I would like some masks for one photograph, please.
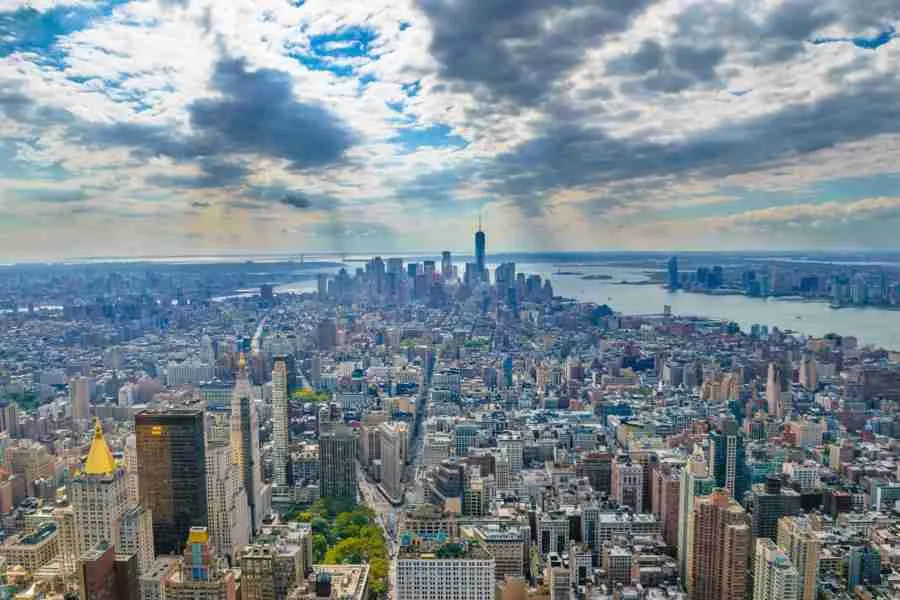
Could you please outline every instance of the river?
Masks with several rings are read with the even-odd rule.
[[[537,263],[516,265],[517,271],[539,274],[543,277],[550,277],[555,294],[583,301],[609,304],[615,311],[627,314],[659,314],[665,305],[671,305],[673,314],[685,316],[701,316],[737,322],[746,331],[753,323],[797,331],[809,335],[820,336],[830,333],[856,337],[860,342],[890,349],[900,350],[900,312],[875,308],[855,307],[832,309],[826,302],[768,298],[755,298],[739,295],[712,295],[683,292],[671,292],[659,285],[622,285],[621,281],[647,281],[647,276],[639,270],[616,267]],[[612,280],[584,280],[578,275],[558,275],[557,270],[594,274],[611,275]]]

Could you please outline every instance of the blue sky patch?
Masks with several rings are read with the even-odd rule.
[[[436,124],[429,127],[408,127],[400,130],[396,136],[390,140],[392,143],[400,145],[408,152],[413,152],[422,147],[451,147],[460,148],[467,145],[466,140],[460,136],[453,133],[450,127],[444,124]]]
[[[892,26],[886,30],[874,36],[867,37],[865,36],[843,37],[823,37],[815,38],[810,42],[815,45],[819,45],[833,43],[851,43],[858,48],[874,50],[888,43],[896,37],[896,28]]]
[[[14,11],[0,12],[0,57],[4,57],[16,52],[32,52],[44,55],[53,50],[58,38],[89,28],[97,19],[109,16],[117,6],[127,3],[130,0],[109,0],[92,5],[58,6],[41,12],[33,8],[20,8]],[[58,57],[52,62],[58,62]]]
[[[406,94],[407,97],[415,97],[420,93],[421,89],[421,80],[417,80],[412,82],[403,84],[401,86],[402,91]]]
[[[370,47],[377,37],[376,33],[370,29],[359,27],[348,27],[334,33],[315,35],[310,38],[310,52],[292,52],[288,55],[297,60],[310,70],[330,72],[340,77],[348,77],[354,74],[355,68],[348,59],[354,59],[370,57]],[[360,81],[360,85],[366,85],[369,81]]]

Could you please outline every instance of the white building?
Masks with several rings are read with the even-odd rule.
[[[231,451],[227,445],[208,445],[206,452],[207,469],[208,525],[212,545],[220,557],[236,557],[238,552],[250,541],[251,526],[249,508],[246,495],[240,475],[233,465]]]
[[[381,423],[378,429],[380,444],[380,453],[382,468],[382,486],[389,497],[399,501],[403,497],[402,477],[405,460],[403,438],[405,436],[398,423]]]
[[[102,427],[98,421],[95,425],[94,436],[83,471],[74,477],[67,487],[67,492],[74,511],[78,556],[103,542],[113,545],[119,540],[119,529],[122,515],[127,502],[126,472],[117,465],[103,436]]]
[[[273,463],[274,485],[282,489],[288,488],[290,463],[289,440],[289,428],[287,384],[287,364],[283,357],[276,357],[272,373],[272,416],[274,444],[272,457]]]
[[[797,600],[799,592],[799,574],[784,551],[768,538],[761,538],[756,541],[755,572],[753,591],[753,600]]]
[[[495,575],[495,563],[488,553],[480,548],[469,546],[465,553],[457,558],[439,558],[432,552],[401,549],[397,562],[397,600],[484,600],[494,597]]]
[[[200,362],[188,361],[179,363],[175,362],[170,362],[166,368],[166,385],[169,387],[176,387],[188,384],[198,384],[210,382],[215,378],[215,366],[211,364],[205,364]]]
[[[498,436],[498,448],[509,457],[511,474],[517,474],[523,469],[523,450],[524,442],[520,436],[510,433],[503,433]]]
[[[783,473],[787,474],[792,482],[796,482],[800,484],[802,490],[804,491],[816,489],[819,485],[820,480],[819,473],[819,466],[810,461],[802,463],[788,462],[783,464],[782,469]]]

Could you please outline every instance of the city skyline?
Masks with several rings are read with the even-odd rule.
[[[893,249],[900,199],[896,193],[900,83],[896,72],[898,7],[889,2],[688,2],[681,0],[567,3],[539,0],[525,4],[458,1],[290,2],[243,0],[213,6],[212,0],[7,0],[0,5],[0,211],[0,261],[81,257],[238,252],[396,252],[448,248],[482,216],[494,250]]]

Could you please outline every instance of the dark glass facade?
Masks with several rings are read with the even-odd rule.
[[[203,412],[195,409],[172,409],[163,411],[144,411],[135,415],[140,502],[153,512],[154,547],[156,555],[178,553],[182,547],[192,526],[207,526],[207,479]]]

